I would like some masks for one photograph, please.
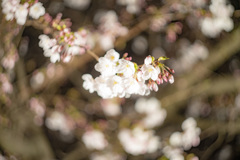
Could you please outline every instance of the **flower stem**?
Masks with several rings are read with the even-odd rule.
[[[99,56],[90,50],[87,50],[86,52],[98,61],[99,57]]]

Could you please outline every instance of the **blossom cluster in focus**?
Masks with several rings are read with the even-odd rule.
[[[84,74],[82,77],[84,81],[83,86],[86,90],[89,90],[92,94],[95,90],[101,98],[126,97],[130,97],[131,94],[148,95],[151,90],[158,91],[158,85],[162,84],[164,81],[172,83],[174,82],[174,78],[172,74],[174,71],[160,62],[161,60],[165,60],[165,57],[161,57],[157,60],[151,56],[146,57],[143,65],[138,65],[131,61],[132,57],[127,57],[127,54],[124,54],[123,58],[119,59],[120,56],[119,53],[112,49],[106,53],[104,57],[99,58],[98,62],[95,66],[96,70],[102,74],[98,77],[94,78],[89,74]]]

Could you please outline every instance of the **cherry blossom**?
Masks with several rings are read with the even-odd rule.
[[[104,137],[104,135],[101,131],[97,130],[91,130],[87,131],[83,134],[82,139],[82,140],[88,149],[90,149],[103,150],[108,144],[108,143]]]
[[[112,49],[107,52],[105,56],[98,59],[98,63],[94,66],[96,70],[102,74],[93,80],[89,78],[89,82],[86,82],[88,76],[83,75],[84,83],[83,87],[87,90],[96,91],[102,98],[125,97],[129,97],[132,95],[130,94],[148,95],[152,89],[157,92],[158,88],[157,84],[163,83],[163,78],[167,83],[168,79],[170,83],[173,83],[174,81],[172,74],[175,71],[159,62],[166,59],[165,57],[161,57],[156,61],[152,56],[148,56],[145,60],[145,65],[139,66],[135,63],[131,61],[132,57],[127,57],[127,53],[123,55],[123,58],[119,59],[119,53]],[[160,68],[164,72],[160,73]]]
[[[30,7],[29,14],[32,18],[37,19],[41,16],[43,16],[45,13],[45,9],[42,5],[42,3],[38,2],[36,3]]]
[[[128,129],[123,129],[119,132],[118,137],[125,151],[133,155],[139,155],[148,153],[152,153],[157,151],[161,145],[159,137],[155,136],[153,131],[151,130],[144,131],[141,127],[137,127],[132,130]]]
[[[45,14],[45,9],[42,5],[42,3],[35,1],[27,1],[23,3],[20,3],[20,0],[3,0],[2,3],[3,13],[6,14],[6,20],[12,20],[15,18],[17,23],[20,25],[24,25],[26,22],[28,14],[32,17],[32,18],[37,19]]]

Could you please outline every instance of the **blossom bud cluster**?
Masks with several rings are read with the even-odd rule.
[[[24,3],[23,4],[21,0],[3,0],[2,3],[3,12],[6,16],[6,20],[12,20],[15,18],[17,23],[20,25],[24,25],[27,19],[28,13],[33,19],[37,19],[45,14],[45,9],[42,5],[42,3],[37,1],[38,0],[30,1],[24,1]]]
[[[39,38],[40,39],[39,46],[43,48],[45,57],[50,57],[50,62],[54,63],[61,60],[64,62],[69,62],[74,55],[83,55],[88,47],[87,44],[87,31],[85,30],[84,29],[76,32],[71,32],[69,28],[61,28],[61,29],[58,34],[55,38],[50,38],[46,35],[40,35]]]
[[[127,57],[127,54],[124,55],[123,58],[119,59],[120,56],[119,53],[112,49],[107,52],[105,56],[100,58],[98,62],[95,66],[96,70],[102,74],[98,77],[94,78],[89,74],[84,74],[82,77],[84,81],[83,86],[86,90],[89,90],[92,94],[95,90],[101,98],[125,97],[130,97],[131,94],[147,95],[150,94],[150,90],[158,91],[158,85],[162,84],[164,81],[172,83],[175,81],[172,74],[174,71],[158,61],[165,60],[165,57],[161,57],[156,61],[152,56],[148,56],[145,60],[144,65],[139,65],[139,66],[135,63],[131,61],[131,57]]]
[[[212,17],[207,17],[202,20],[200,24],[201,28],[203,34],[209,37],[214,38],[218,36],[222,30],[225,30],[227,32],[228,32],[232,30],[234,26],[233,21],[230,17],[232,16],[234,9],[232,5],[228,4],[227,6],[226,1],[227,0],[211,0],[211,4],[209,8],[212,14]]]

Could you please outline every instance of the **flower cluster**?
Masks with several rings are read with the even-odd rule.
[[[145,128],[153,128],[157,126],[159,126],[163,123],[165,119],[167,114],[165,109],[161,108],[161,104],[160,101],[153,97],[149,99],[141,98],[138,99],[135,105],[135,108],[138,113],[142,113],[147,115],[141,120],[141,122]]]
[[[28,0],[23,2],[19,0],[3,0],[2,3],[3,13],[6,14],[6,20],[12,20],[15,18],[17,23],[20,25],[24,25],[27,19],[28,13],[33,19],[37,19],[45,14],[45,8],[41,5],[43,4],[37,1],[38,0],[30,1]]]
[[[196,41],[192,44],[191,45],[189,41],[184,41],[186,40],[182,41],[181,47],[178,52],[179,56],[180,55],[179,59],[174,62],[173,65],[176,66],[177,66],[176,71],[177,72],[179,73],[184,71],[188,71],[200,60],[205,60],[208,56],[209,52],[207,47],[203,45],[204,44],[200,41]]]
[[[228,32],[232,30],[234,25],[233,22],[234,21],[230,18],[232,15],[234,10],[233,6],[229,4],[227,6],[226,4],[226,0],[211,0],[210,10],[212,14],[212,17],[207,17],[202,20],[200,24],[201,28],[203,34],[209,37],[213,38],[217,37],[222,30],[224,30]]]
[[[199,136],[201,131],[200,128],[197,127],[197,123],[196,122],[193,118],[187,118],[182,124],[182,126],[183,132],[175,132],[170,136],[169,141],[170,145],[165,147],[164,146],[163,152],[166,157],[172,160],[173,159],[184,160],[184,158],[182,154],[183,152],[183,150],[188,150],[192,147],[198,146],[200,142],[200,138]]]
[[[58,131],[63,135],[71,135],[71,133],[73,129],[71,125],[69,125],[69,122],[67,118],[63,113],[56,111],[54,111],[46,120],[45,122],[47,127],[52,130],[57,131]]]
[[[148,56],[145,60],[143,65],[138,65],[131,61],[132,57],[127,57],[127,53],[119,60],[120,54],[111,48],[104,57],[99,58],[99,62],[95,66],[96,70],[102,74],[95,79],[89,74],[84,74],[82,77],[84,81],[83,86],[86,90],[89,90],[92,94],[95,90],[101,98],[125,97],[130,97],[131,94],[147,95],[150,94],[150,90],[158,91],[158,85],[162,84],[164,81],[172,83],[175,81],[172,74],[174,71],[163,64],[159,62],[168,58],[164,57],[160,57],[157,61],[153,56]]]
[[[39,46],[43,48],[44,52],[44,56],[49,57],[51,62],[54,63],[61,60],[64,62],[69,62],[74,55],[80,55],[85,53],[87,48],[88,48],[87,43],[87,31],[83,29],[79,31],[75,32],[71,32],[69,28],[65,28],[64,26],[59,28],[59,33],[56,37],[51,39],[46,35],[40,35],[39,38],[40,39]]]
[[[128,129],[123,129],[119,132],[118,137],[125,151],[133,155],[137,155],[149,153],[153,153],[161,146],[160,139],[159,137],[155,136],[153,130],[149,130],[145,131],[141,128],[139,127],[137,127],[132,130]]]
[[[106,51],[114,47],[114,43],[116,39],[116,37],[125,35],[128,33],[128,29],[121,24],[118,20],[118,17],[115,11],[109,11],[101,13],[96,14],[95,18],[98,23],[99,23],[98,32],[99,32],[98,35],[99,39],[98,42],[102,48],[103,49]]]
[[[82,140],[88,149],[90,149],[103,150],[108,144],[107,140],[104,138],[104,134],[100,131],[96,130],[89,130],[85,132],[82,137]]]

